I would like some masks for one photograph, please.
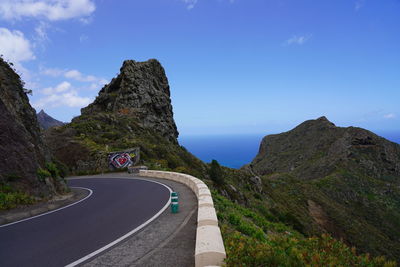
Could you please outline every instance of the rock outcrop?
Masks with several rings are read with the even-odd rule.
[[[152,59],[145,62],[138,62],[131,60],[124,61],[119,74],[107,85],[102,88],[94,102],[81,110],[81,116],[75,117],[70,124],[49,129],[45,134],[47,143],[57,158],[63,163],[68,166],[71,172],[80,174],[107,171],[109,167],[108,154],[113,151],[122,151],[136,147],[140,148],[140,163],[157,168],[167,168],[190,172],[194,174],[193,169],[201,170],[205,165],[179,145],[177,140],[178,132],[173,117],[168,81],[163,68],[157,60]]]
[[[386,255],[393,259],[400,260],[400,145],[389,141],[367,130],[354,127],[337,127],[326,118],[322,117],[315,120],[306,121],[290,131],[283,133],[264,137],[260,146],[259,153],[251,163],[243,168],[263,177],[263,191],[267,197],[275,201],[277,208],[290,214],[290,222],[299,230],[308,235],[313,235],[327,232],[355,246],[362,252],[368,252],[374,255]]]
[[[0,161],[0,182],[6,183],[12,182],[21,189],[35,195],[47,195],[54,192],[55,185],[56,181],[48,181],[47,184],[38,180],[37,173],[38,168],[45,166],[45,163],[51,161],[51,156],[42,139],[41,133],[36,116],[35,110],[30,106],[28,97],[26,95],[27,91],[23,87],[23,83],[17,73],[4,61],[0,57],[0,153],[3,157]]]
[[[37,119],[39,124],[41,128],[45,129],[45,130],[51,127],[60,126],[66,124],[53,118],[46,113],[42,110],[38,113],[37,114]]]
[[[170,96],[170,89],[164,69],[158,61],[153,58],[145,62],[137,62],[133,60],[125,60],[120,70],[120,74],[107,85],[101,89],[98,96],[92,104],[81,110],[82,115],[92,114],[100,112],[108,112],[124,114],[128,114],[137,118],[139,125],[145,128],[153,130],[170,141],[177,143],[178,132],[173,117],[173,113]]]

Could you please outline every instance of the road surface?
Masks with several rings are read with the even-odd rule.
[[[69,180],[69,186],[87,188],[93,191],[92,195],[80,203],[52,213],[25,221],[0,228],[0,266],[63,266],[73,263],[95,251],[100,249],[139,227],[163,209],[168,203],[170,195],[169,189],[162,185],[154,182],[136,179],[102,178],[94,178],[86,179],[79,179]]]

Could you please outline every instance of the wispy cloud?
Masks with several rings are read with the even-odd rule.
[[[79,38],[80,43],[83,43],[89,40],[89,37],[87,35],[83,34],[81,34]]]
[[[86,106],[91,103],[93,99],[89,97],[83,97],[79,95],[77,91],[69,82],[65,81],[54,87],[49,87],[42,90],[41,89],[40,93],[45,96],[41,98],[33,103],[33,106],[37,109],[47,108],[62,107],[60,106],[69,107],[78,107],[80,108]]]
[[[84,82],[91,83],[91,88],[95,86],[92,85],[96,84],[97,87],[105,85],[108,81],[106,79],[92,75],[86,75],[75,69],[69,70],[64,70],[56,68],[41,68],[40,74],[55,77],[62,77],[73,80],[81,82]]]
[[[187,9],[190,9],[188,10],[195,8],[193,7],[197,4],[198,0],[181,0],[187,5]]]
[[[30,18],[46,19],[51,21],[55,21],[76,18],[82,18],[90,16],[95,11],[96,7],[92,0],[1,0],[0,11],[0,18],[11,21],[21,19],[25,17]]]
[[[385,114],[383,117],[383,118],[388,119],[395,119],[397,117],[396,114],[392,113],[387,113],[389,114]]]
[[[295,35],[290,38],[291,39],[286,40],[284,44],[287,45],[302,45],[304,44],[312,38],[312,35],[310,34],[306,35]]]
[[[189,10],[193,9],[198,2],[198,0],[180,0],[185,4],[186,4],[187,9]],[[233,3],[237,0],[225,0],[232,4]],[[224,0],[220,0],[218,1],[222,1]]]
[[[365,4],[365,0],[356,0],[355,3],[355,7],[354,5],[355,11],[356,11],[360,10]]]

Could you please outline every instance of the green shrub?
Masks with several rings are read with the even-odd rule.
[[[45,178],[50,177],[52,176],[50,172],[44,169],[40,168],[38,168],[37,171],[37,177],[39,181],[44,182],[45,180]]]
[[[52,178],[57,179],[55,178],[59,177],[59,170],[58,170],[56,165],[52,162],[46,162],[45,166],[48,171],[51,175]]]
[[[241,218],[238,214],[232,213],[228,215],[228,222],[233,225],[238,226],[241,224]]]
[[[239,234],[237,231],[225,239],[225,245],[227,252],[227,257],[226,262],[228,266],[294,266],[298,267],[307,266],[323,267],[328,266],[348,266],[371,267],[396,267],[396,262],[388,261],[383,257],[371,257],[367,254],[357,255],[354,248],[350,248],[342,242],[334,239],[328,235],[323,235],[319,237],[297,239],[286,235],[274,235],[270,237],[265,241],[261,241]]]
[[[217,160],[212,160],[211,164],[210,165],[209,175],[211,180],[217,185],[223,185],[224,183],[223,171],[220,165]]]
[[[58,173],[60,177],[65,178],[68,174],[68,170],[67,166],[60,162],[61,161],[55,160],[54,161],[54,165],[55,163],[57,170],[58,168]]]
[[[13,188],[10,184],[4,183],[0,183],[0,210],[11,209],[23,204],[30,204],[34,202],[34,199],[25,193],[19,191]]]

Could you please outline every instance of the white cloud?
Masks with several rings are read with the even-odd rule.
[[[96,84],[97,87],[102,86],[108,83],[109,82],[105,79],[100,77],[98,77],[91,75],[87,75],[83,74],[79,71],[74,69],[70,70],[63,70],[55,68],[42,68],[40,73],[46,75],[56,77],[64,76],[63,77],[81,82],[86,82],[94,84]]]
[[[80,72],[77,70],[68,70],[70,71],[66,71],[64,74],[65,77],[68,78],[83,82],[93,82],[99,79],[92,75],[84,75]]]
[[[89,16],[95,11],[95,3],[91,0],[1,0],[0,11],[0,17],[6,20],[17,20],[26,17],[43,19],[44,18],[53,21],[84,17]]]
[[[44,75],[55,77],[60,77],[58,76],[64,75],[62,74],[66,71],[60,69],[54,68],[40,68],[40,73]]]
[[[37,109],[47,108],[51,108],[63,106],[70,107],[78,107],[80,108],[86,106],[93,101],[88,97],[83,97],[79,96],[77,90],[74,89],[70,83],[65,81],[55,86],[57,87],[52,87],[46,88],[40,91],[40,92],[46,96],[33,103],[33,106]]]
[[[30,84],[31,74],[22,64],[21,62],[33,60],[36,58],[32,50],[32,46],[30,40],[26,39],[23,33],[17,30],[10,31],[6,28],[0,28],[0,53],[4,59],[12,63],[19,74],[20,74],[24,81]]]
[[[389,114],[385,114],[383,117],[386,119],[395,119],[397,117],[396,114],[392,113],[387,113]]]
[[[187,5],[187,9],[193,9],[197,2],[197,0],[181,0]]]
[[[23,61],[27,61],[35,59],[35,56],[32,50],[30,41],[25,38],[23,33],[17,30],[11,31],[5,28],[0,28],[0,52],[4,57],[6,59],[14,63],[19,63]]]
[[[287,45],[302,45],[306,43],[312,36],[311,34],[307,35],[303,35],[299,36],[295,35],[289,39],[284,43]]]
[[[41,93],[46,95],[50,95],[52,94],[64,92],[72,88],[72,85],[68,82],[65,81],[59,84],[55,87],[48,87],[41,90]]]

